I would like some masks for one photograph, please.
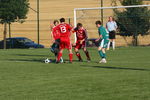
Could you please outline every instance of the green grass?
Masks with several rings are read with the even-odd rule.
[[[50,53],[48,49],[23,49],[19,50],[15,49],[11,50],[0,50],[0,100],[150,100],[150,47],[130,47],[126,48],[118,48],[114,51],[107,51],[108,63],[106,64],[98,64],[99,58],[96,48],[89,49],[92,60],[93,61],[89,63],[85,62],[81,63],[76,61],[72,64],[53,64],[55,63],[50,64],[46,64],[41,61],[47,58]],[[67,59],[67,53],[65,52],[64,58]],[[74,55],[74,60],[77,60],[75,56]],[[85,58],[83,51],[82,54]]]

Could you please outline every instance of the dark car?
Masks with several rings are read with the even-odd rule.
[[[100,42],[102,41],[100,40],[96,42],[96,39],[98,38],[89,38],[91,39],[87,39],[86,44],[87,47],[98,47]],[[75,47],[75,44],[71,45],[74,47]]]
[[[40,44],[35,43],[29,39],[24,37],[15,37],[11,38],[7,38],[6,41],[6,48],[44,48],[44,46]],[[2,49],[4,44],[4,40],[0,41],[0,48]]]
[[[96,39],[98,38],[91,38],[89,39],[88,39],[86,43],[87,47],[98,47],[100,42],[102,42],[100,40],[96,42]]]

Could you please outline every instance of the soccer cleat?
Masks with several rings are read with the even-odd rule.
[[[89,58],[88,57],[87,62],[91,62],[91,59]]]
[[[74,62],[70,61],[68,62],[71,64]]]
[[[106,58],[105,60],[104,58],[103,63],[107,63]]]
[[[79,59],[79,62],[83,62],[83,60],[81,59]]]
[[[57,61],[54,63],[58,64],[61,62]]]
[[[107,63],[106,59],[104,58],[100,61],[98,62],[100,63]]]

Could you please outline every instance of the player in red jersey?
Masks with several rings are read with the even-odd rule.
[[[89,52],[87,50],[86,46],[86,42],[87,38],[88,38],[86,29],[84,29],[82,24],[80,23],[78,23],[77,26],[73,31],[74,32],[76,32],[76,37],[77,39],[75,48],[76,56],[78,57],[79,61],[83,61],[79,52],[79,49],[83,48],[84,53],[86,54],[87,60],[89,63],[90,59]]]
[[[60,34],[56,27],[59,23],[59,21],[58,20],[54,20],[53,25],[50,26],[52,30],[51,34],[52,38],[52,41],[53,43],[50,49],[53,54],[54,52],[54,54],[57,59],[57,56],[59,52],[60,38]],[[63,61],[62,57],[60,62],[62,63]]]
[[[72,47],[70,39],[71,32],[72,28],[69,24],[65,23],[65,19],[63,18],[60,19],[60,23],[57,27],[56,25],[56,29],[60,32],[60,42],[61,40],[60,45],[60,52],[58,54],[57,59],[57,63],[60,62],[60,57],[61,59],[62,55],[64,49],[68,49],[69,51],[69,60],[71,64],[73,59]]]

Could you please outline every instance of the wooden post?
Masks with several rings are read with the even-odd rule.
[[[7,29],[7,23],[5,21],[4,26],[4,37],[3,38],[4,42],[3,49],[6,49],[6,41]]]

